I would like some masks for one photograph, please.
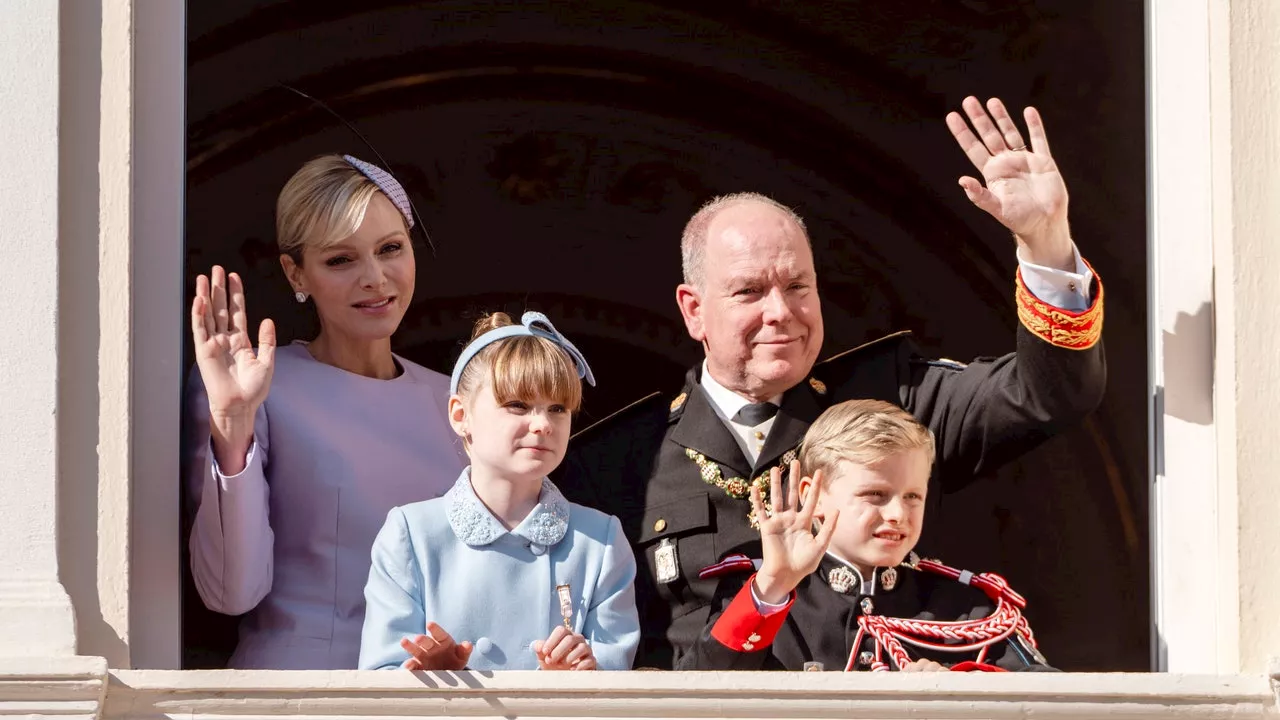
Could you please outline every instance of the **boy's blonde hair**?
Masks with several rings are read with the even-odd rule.
[[[917,449],[925,449],[930,466],[934,462],[935,448],[933,434],[909,413],[893,404],[877,400],[860,399],[842,402],[826,410],[810,427],[803,440],[799,457],[803,475],[810,477],[821,469],[828,481],[833,477],[839,461],[847,461],[861,465],[872,465],[898,452]]]
[[[573,361],[565,350],[551,340],[535,336],[516,336],[499,340],[486,346],[467,363],[458,381],[457,394],[467,399],[487,378],[497,403],[501,404],[514,400],[528,400],[544,398],[563,405],[573,413],[579,409],[582,397],[582,384]],[[472,333],[471,342],[491,330],[515,324],[509,315],[496,311],[477,322]]]
[[[276,207],[276,236],[279,250],[301,265],[305,248],[322,250],[355,233],[363,222],[369,203],[380,188],[339,154],[319,156],[305,164],[286,182],[278,197]]]

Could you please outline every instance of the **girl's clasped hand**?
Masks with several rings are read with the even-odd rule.
[[[401,666],[406,670],[465,670],[474,648],[472,641],[457,642],[451,635],[435,622],[428,622],[426,634],[403,638],[400,643],[402,648],[411,655]],[[531,649],[537,658],[540,670],[597,670],[596,660],[589,643],[582,634],[573,632],[564,626],[557,626],[545,640],[536,641]]]

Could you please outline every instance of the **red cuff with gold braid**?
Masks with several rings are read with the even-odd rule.
[[[786,618],[789,610],[795,599],[794,590],[790,595],[783,609],[768,616],[761,615],[756,607],[751,588],[755,578],[754,573],[738,593],[713,626],[711,636],[726,647],[736,651],[749,652],[766,648],[771,644]]]
[[[1060,309],[1043,302],[1026,288],[1020,268],[1017,273],[1015,296],[1019,320],[1028,331],[1055,346],[1075,350],[1085,350],[1094,346],[1100,339],[1103,324],[1104,306],[1104,291],[1100,278],[1094,272],[1093,280],[1097,285],[1097,292],[1092,304],[1088,309],[1077,312]]]

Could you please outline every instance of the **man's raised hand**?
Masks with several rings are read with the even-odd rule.
[[[957,112],[947,114],[946,122],[955,139],[982,177],[982,182],[970,176],[960,177],[959,183],[972,203],[990,214],[1015,234],[1028,262],[1068,271],[1075,270],[1074,254],[1067,221],[1068,193],[1050,151],[1043,123],[1036,108],[1028,107],[1022,112],[1027,126],[1029,145],[1001,101],[995,98],[990,99],[985,110],[975,97],[969,96],[961,103],[969,122]]]

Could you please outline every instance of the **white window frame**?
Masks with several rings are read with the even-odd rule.
[[[185,552],[186,542],[180,539],[180,461],[183,346],[191,340],[183,336],[185,304],[184,213],[185,195],[186,1],[135,0],[133,62],[133,245],[131,394],[132,502],[130,524],[129,647],[132,668],[177,669],[181,667],[180,553]]]
[[[1209,0],[1147,0],[1148,201],[1150,529],[1153,640],[1151,669],[1171,672],[1225,674],[1239,672],[1239,576],[1236,570],[1236,505],[1232,471],[1220,472],[1218,409],[1215,394],[1214,279],[1216,222],[1215,209],[1228,208],[1220,194],[1230,192],[1227,124],[1216,111],[1226,107],[1227,77],[1226,3]]]

